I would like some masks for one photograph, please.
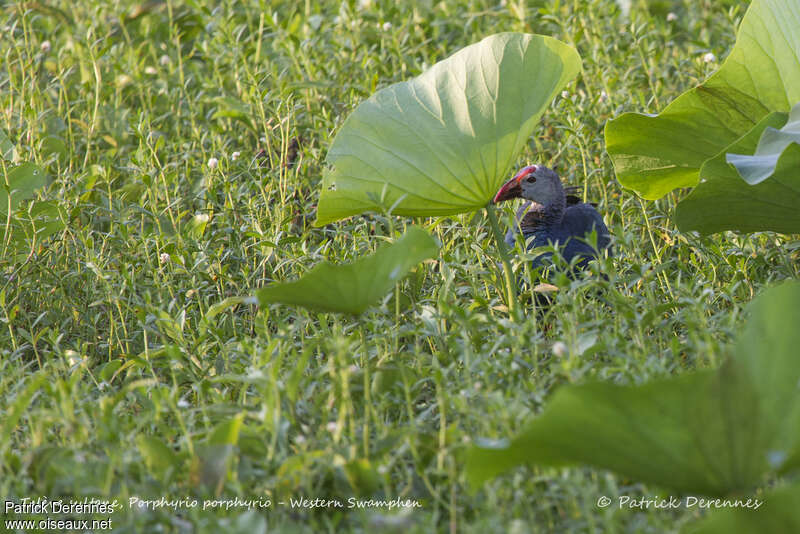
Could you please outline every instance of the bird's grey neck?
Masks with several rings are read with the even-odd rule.
[[[560,180],[550,182],[551,190],[547,198],[543,198],[541,202],[533,206],[539,213],[544,223],[557,223],[561,221],[566,207],[566,198],[564,190]]]

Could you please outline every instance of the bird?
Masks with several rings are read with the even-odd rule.
[[[514,246],[517,233],[521,231],[528,245],[527,250],[552,245],[558,248],[563,258],[571,265],[574,258],[578,258],[574,266],[576,270],[586,268],[591,260],[606,251],[612,255],[610,232],[593,204],[583,202],[574,195],[576,188],[565,188],[558,174],[552,169],[542,165],[530,165],[523,168],[509,181],[502,186],[493,199],[494,204],[521,197],[528,201],[517,211],[514,227],[510,228],[505,239],[507,245]],[[552,252],[546,252],[535,257],[531,265],[534,269],[548,265],[551,261]],[[588,237],[594,230],[597,235],[597,249],[588,243]]]

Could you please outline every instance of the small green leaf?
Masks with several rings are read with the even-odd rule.
[[[238,438],[245,415],[240,413],[230,419],[223,422],[217,425],[209,436],[208,440],[208,444],[213,445],[236,445],[238,442]]]
[[[9,161],[13,158],[14,144],[10,140],[7,135],[3,130],[0,130],[0,159],[9,160]]]
[[[49,237],[61,231],[65,228],[60,207],[54,202],[33,202],[23,210],[18,210],[12,214],[10,221],[4,220],[0,223],[0,257],[15,254],[26,254],[32,245],[39,244]]]
[[[359,495],[365,496],[374,495],[380,488],[381,479],[376,470],[369,460],[361,458],[348,461],[342,466],[347,479],[354,492]]]
[[[726,160],[726,153],[746,154],[755,152],[760,137],[767,128],[779,128],[785,124],[787,115],[781,112],[775,112],[766,116],[751,130],[702,166],[700,174],[702,180],[687,197],[679,203],[676,209],[676,223],[681,231],[697,231],[703,234],[708,234],[729,230],[748,232],[767,230],[786,233],[800,233],[800,172],[800,146],[795,144],[787,147],[779,159],[771,177],[754,185],[748,184]]]
[[[211,319],[224,311],[242,304],[258,304],[257,298],[250,296],[232,296],[234,297],[229,297],[220,302],[210,306],[205,316],[207,319]]]
[[[124,360],[120,358],[109,361],[102,365],[97,373],[99,377],[102,381],[110,383],[113,378],[123,365]]]
[[[13,211],[22,201],[33,197],[36,190],[47,184],[47,178],[44,172],[36,165],[32,163],[25,163],[10,169],[7,174],[7,194],[0,193],[0,214],[8,214],[9,210]]]
[[[60,162],[65,162],[68,156],[68,150],[65,142],[61,137],[53,135],[49,135],[42,140],[40,151],[43,157],[48,157],[55,154]]]
[[[36,394],[45,382],[46,376],[42,371],[32,376],[29,380],[27,386],[23,389],[21,385],[19,386],[15,396],[11,398],[5,399],[7,402],[2,422],[0,425],[0,458],[4,456],[6,446],[11,439],[14,431],[19,421],[25,413]]]
[[[210,217],[207,213],[196,213],[187,224],[185,233],[188,236],[198,239],[202,237],[204,233]]]
[[[324,311],[360,314],[382,297],[419,262],[436,256],[439,246],[425,230],[412,226],[402,237],[392,244],[382,246],[373,254],[346,265],[335,265],[325,262],[317,266],[300,279],[294,282],[272,284],[256,292],[262,306],[277,302]]]
[[[136,439],[137,446],[142,457],[149,471],[159,478],[163,478],[169,469],[177,467],[178,461],[176,453],[171,449],[165,445],[162,441],[155,437],[143,435],[139,435]]]
[[[252,113],[249,107],[241,101],[231,97],[219,97],[214,100],[218,107],[211,118],[214,120],[221,118],[229,118],[240,122],[252,130],[255,131],[252,119]]]
[[[402,390],[404,383],[413,383],[417,379],[415,371],[409,366],[402,364],[397,365],[384,365],[377,368],[374,372],[371,387],[371,391],[373,395],[384,395],[396,389]]]
[[[191,477],[194,482],[210,487],[216,495],[220,495],[229,471],[235,452],[244,418],[244,414],[240,413],[235,416],[218,424],[209,435],[205,443],[198,446],[196,455],[192,458]]]
[[[788,111],[792,103],[800,101],[800,62],[797,51],[800,47],[800,11],[796,6],[796,0],[754,0],[742,21],[734,48],[720,69],[703,83],[678,97],[657,116],[628,113],[608,122],[605,130],[606,148],[613,161],[618,179],[624,186],[635,190],[648,199],[659,198],[675,188],[696,185],[704,162],[718,154],[748,131],[770,111]]]
[[[580,72],[581,60],[574,48],[549,37],[517,33],[503,33],[488,37],[459,51],[411,80],[382,89],[360,104],[344,123],[332,144],[326,160],[333,168],[324,174],[316,224],[321,225],[366,211],[388,209],[398,215],[444,215],[470,211],[483,207],[503,183],[545,109],[559,90]]]

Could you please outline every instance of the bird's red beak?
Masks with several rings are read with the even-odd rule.
[[[521,197],[522,192],[521,183],[524,178],[531,173],[536,171],[536,166],[528,166],[519,171],[512,179],[502,186],[493,199],[494,204],[507,200]]]

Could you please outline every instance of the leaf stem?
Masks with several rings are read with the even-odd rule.
[[[494,205],[491,202],[486,205],[486,209],[499,254],[503,265],[505,290],[509,312],[512,317],[516,317],[517,300],[516,285],[514,282],[514,278],[507,247],[500,229]]]

